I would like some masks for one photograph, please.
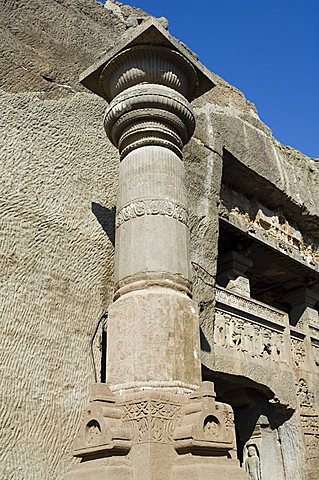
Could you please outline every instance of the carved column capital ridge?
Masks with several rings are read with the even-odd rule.
[[[130,87],[116,96],[109,105],[106,111],[104,122],[105,130],[112,143],[120,149],[121,161],[131,150],[149,145],[167,147],[182,159],[182,148],[190,140],[195,128],[195,119],[193,111],[188,101],[180,93],[165,85],[145,84]]]
[[[156,45],[138,45],[133,47],[123,50],[113,57],[104,67],[100,75],[99,82],[100,89],[106,99],[109,101],[123,91],[134,85],[147,83],[167,86],[177,91],[187,98],[192,98],[198,87],[198,76],[192,64],[181,54],[177,51],[167,47]]]

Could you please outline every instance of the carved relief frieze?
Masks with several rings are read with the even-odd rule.
[[[306,238],[304,238],[299,228],[286,218],[283,212],[271,210],[263,205],[256,199],[249,198],[242,192],[236,191],[229,186],[224,184],[222,188],[222,206],[220,214],[225,218],[228,218],[230,222],[236,225],[241,226],[275,245],[285,252],[297,252],[304,261],[313,263],[313,259],[317,259],[319,256],[318,245],[312,240],[310,241]]]
[[[307,458],[317,458],[318,453],[319,449],[319,417],[317,412],[315,408],[314,399],[314,394],[309,388],[308,384],[304,379],[300,379],[296,386],[297,388],[296,392],[300,410],[300,416],[307,449]]]
[[[116,215],[116,227],[118,227],[124,223],[135,218],[150,215],[161,215],[173,218],[186,225],[188,221],[188,212],[186,207],[171,200],[154,198],[156,199],[146,199],[133,202],[123,207]]]
[[[148,398],[143,400],[130,401],[123,404],[123,423],[130,429],[133,441],[139,443],[143,443],[151,441],[162,443],[172,442],[174,429],[180,417],[181,405],[177,402],[161,399]]]
[[[215,320],[214,339],[216,344],[225,348],[232,349],[246,353],[255,358],[260,358],[271,361],[285,362],[286,358],[283,332],[273,330],[262,325],[251,322],[247,319],[225,312],[217,308],[215,314]]]
[[[319,435],[319,428],[318,415],[314,414],[306,415],[305,414],[301,416],[301,421],[304,433],[308,435]]]
[[[305,367],[306,359],[306,351],[303,339],[291,337],[291,341],[293,357],[294,364],[296,368],[303,368]]]
[[[230,306],[241,311],[243,311],[260,318],[277,323],[283,324],[285,319],[286,314],[278,310],[260,302],[256,300],[252,299],[242,296],[237,293],[232,292],[220,287],[216,287],[216,301],[224,305]]]

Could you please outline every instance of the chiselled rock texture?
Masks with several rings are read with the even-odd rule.
[[[80,413],[88,395],[87,389],[93,378],[90,360],[90,340],[98,320],[110,304],[113,292],[115,206],[118,172],[118,152],[106,138],[103,126],[104,102],[85,91],[78,81],[78,74],[100,54],[114,45],[120,35],[139,24],[146,13],[111,1],[106,8],[92,0],[12,0],[0,2],[0,42],[3,50],[0,59],[1,202],[0,219],[1,320],[0,453],[1,477],[5,480],[44,480],[61,479],[72,463],[73,440],[80,421]],[[261,418],[253,431],[258,454],[273,451],[269,464],[277,457],[279,435],[284,466],[278,463],[277,478],[288,480],[315,480],[318,476],[318,393],[319,343],[318,300],[312,303],[306,294],[300,301],[283,300],[284,311],[274,301],[261,327],[248,314],[240,294],[219,289],[215,308],[215,285],[219,234],[224,243],[236,229],[259,243],[258,249],[248,245],[256,263],[264,247],[279,252],[283,261],[294,260],[291,276],[285,280],[296,300],[301,285],[295,280],[302,277],[312,289],[318,274],[319,167],[316,161],[278,143],[259,118],[254,106],[237,90],[215,75],[216,88],[194,103],[197,127],[193,138],[184,150],[191,236],[191,254],[195,300],[200,302],[202,329],[202,361],[208,380],[213,373],[230,375],[231,379],[240,377],[249,388],[258,386],[287,419],[277,427],[277,417],[268,407],[251,412]],[[261,293],[248,307],[262,320],[265,316],[257,301],[266,302]],[[297,319],[294,326],[289,324],[288,303]],[[290,292],[279,290],[280,271],[275,286],[283,299]],[[248,445],[243,441],[243,465]],[[257,281],[250,289],[253,295],[259,285]],[[229,311],[236,298],[237,311]],[[225,301],[225,295],[232,295],[232,301]],[[243,319],[247,320],[248,330],[243,328]],[[255,334],[260,344],[252,343]],[[263,417],[266,410],[271,423]]]
[[[116,158],[111,146],[107,147],[96,121],[96,112],[100,107],[99,102],[80,94],[54,101],[42,100],[37,93],[13,94],[1,92],[1,103],[4,122],[1,127],[2,148],[1,241],[1,254],[2,300],[1,305],[2,337],[0,359],[3,366],[1,386],[1,450],[2,478],[59,478],[67,467],[74,432],[83,399],[87,394],[87,383],[93,380],[90,363],[89,341],[99,317],[108,305],[113,268],[112,255],[112,230],[104,233],[103,226],[111,217],[116,185]],[[92,151],[96,151],[96,157],[87,163]]]
[[[125,23],[93,2],[6,2],[0,6],[2,55],[1,60],[1,212],[1,324],[2,338],[0,351],[1,373],[1,434],[0,447],[1,479],[45,479],[62,478],[70,463],[73,441],[83,403],[87,396],[88,385],[93,379],[90,361],[89,341],[98,320],[110,301],[113,268],[114,206],[117,177],[117,156],[114,148],[105,139],[105,134],[97,113],[103,114],[102,102],[86,93],[79,93],[78,73],[101,48],[101,28],[104,24],[104,49],[126,28]],[[53,83],[42,76],[55,78]]]

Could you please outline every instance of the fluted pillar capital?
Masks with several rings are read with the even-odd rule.
[[[134,31],[133,35],[106,55],[82,75],[81,80],[86,87],[106,99],[109,104],[106,111],[104,125],[109,139],[119,149],[121,160],[135,149],[146,146],[156,146],[168,148],[182,159],[182,147],[190,140],[195,128],[195,118],[189,102],[214,86],[210,75],[191,53],[166,32],[159,23],[149,20]]]
[[[111,102],[117,95],[126,89],[137,84],[149,83],[167,86],[184,96],[190,102],[215,86],[212,74],[200,63],[195,55],[165,30],[160,23],[153,19],[149,19],[133,30],[132,34],[121,39],[115,47],[101,56],[99,60],[81,74],[80,80],[83,85],[94,93],[104,98],[107,102]]]

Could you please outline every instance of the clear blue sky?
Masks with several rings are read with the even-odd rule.
[[[199,55],[201,61],[211,70],[242,91],[248,99],[256,105],[261,118],[272,130],[276,138],[284,144],[289,145],[312,157],[319,157],[319,0],[153,0],[122,0],[123,2],[140,8],[157,17],[164,16],[170,21],[170,32],[185,43]]]

